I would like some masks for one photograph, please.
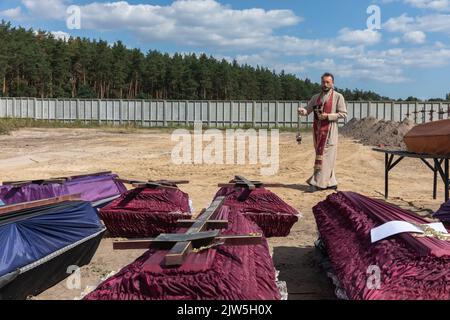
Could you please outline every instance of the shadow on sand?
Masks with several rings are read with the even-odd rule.
[[[275,267],[280,272],[278,280],[286,282],[289,296],[289,300],[335,300],[334,287],[331,281],[326,275],[319,263],[319,256],[315,247],[274,247],[273,255],[273,259]]]

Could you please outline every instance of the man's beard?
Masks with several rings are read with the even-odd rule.
[[[331,87],[322,87],[322,91],[325,92],[327,92],[331,90],[333,88]]]

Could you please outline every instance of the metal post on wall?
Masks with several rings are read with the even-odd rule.
[[[417,124],[417,120],[418,108],[418,103],[419,102],[415,101],[415,109],[414,114],[415,112],[414,120],[415,124]]]
[[[15,113],[16,107],[16,98],[13,98],[13,103],[12,114],[12,118],[16,118],[15,117],[16,111]]]
[[[423,103],[423,107],[422,118],[422,123],[426,123],[427,122],[426,119],[426,103]]]
[[[256,101],[252,101],[252,118],[253,126],[255,129],[256,125]]]
[[[145,123],[144,118],[145,120],[144,110],[144,106],[145,100],[141,100],[140,103],[141,101],[141,127],[144,127]]]
[[[209,99],[207,102],[207,109],[208,127],[212,126],[211,125],[211,109],[210,109],[211,107]]]
[[[98,115],[98,122],[100,126],[102,122],[101,117],[101,105],[100,100],[95,100],[97,101]]]
[[[234,102],[232,101],[230,101],[230,128],[232,128],[234,123],[233,120],[234,106]]]
[[[37,100],[35,97],[33,101],[34,105],[34,109],[33,118],[36,119],[37,119]]]
[[[279,108],[279,103],[280,102],[276,101],[275,108],[275,127],[278,128],[279,126],[278,112]],[[291,108],[292,110],[292,107]],[[269,114],[270,116],[270,113]],[[292,124],[292,121],[291,122]]]
[[[78,118],[80,118],[80,114],[79,107],[80,102],[78,98],[76,101],[76,117],[75,121],[81,120]]]
[[[394,102],[391,102],[391,119],[389,120],[393,121],[395,120],[394,109],[395,105]]]
[[[186,126],[189,126],[189,122],[188,109],[188,102],[186,99],[185,104],[185,122]]]
[[[124,100],[120,99],[119,104],[119,124],[122,125],[123,123],[123,101]]]

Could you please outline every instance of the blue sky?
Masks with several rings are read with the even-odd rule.
[[[303,79],[307,77],[317,82],[323,72],[328,71],[335,73],[337,87],[368,89],[393,98],[413,96],[425,99],[443,97],[450,92],[450,0],[338,0],[295,1],[219,0],[131,0],[127,1],[61,0],[7,0],[0,3],[0,18],[11,21],[15,25],[54,32],[58,37],[79,36],[104,39],[110,42],[121,40],[129,47],[137,47],[143,50],[156,49],[169,53],[182,52],[206,53],[210,55],[253,65],[262,65],[278,71],[284,70]],[[80,29],[70,29],[67,24],[68,15],[67,8],[73,5],[80,9]],[[373,10],[367,13],[368,6],[379,8],[380,19],[378,24],[374,24]]]

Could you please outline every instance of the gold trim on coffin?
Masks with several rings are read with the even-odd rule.
[[[427,225],[413,224],[415,226],[421,229],[423,232],[422,234],[414,233],[413,236],[417,238],[420,238],[429,237],[444,241],[450,241],[450,234],[448,234],[438,231]]]
[[[225,244],[225,242],[218,242],[216,243],[215,243],[197,248],[192,249],[192,252],[195,253],[199,253],[209,249],[211,249]],[[249,233],[248,236],[253,237],[258,237],[263,235],[260,233]]]

